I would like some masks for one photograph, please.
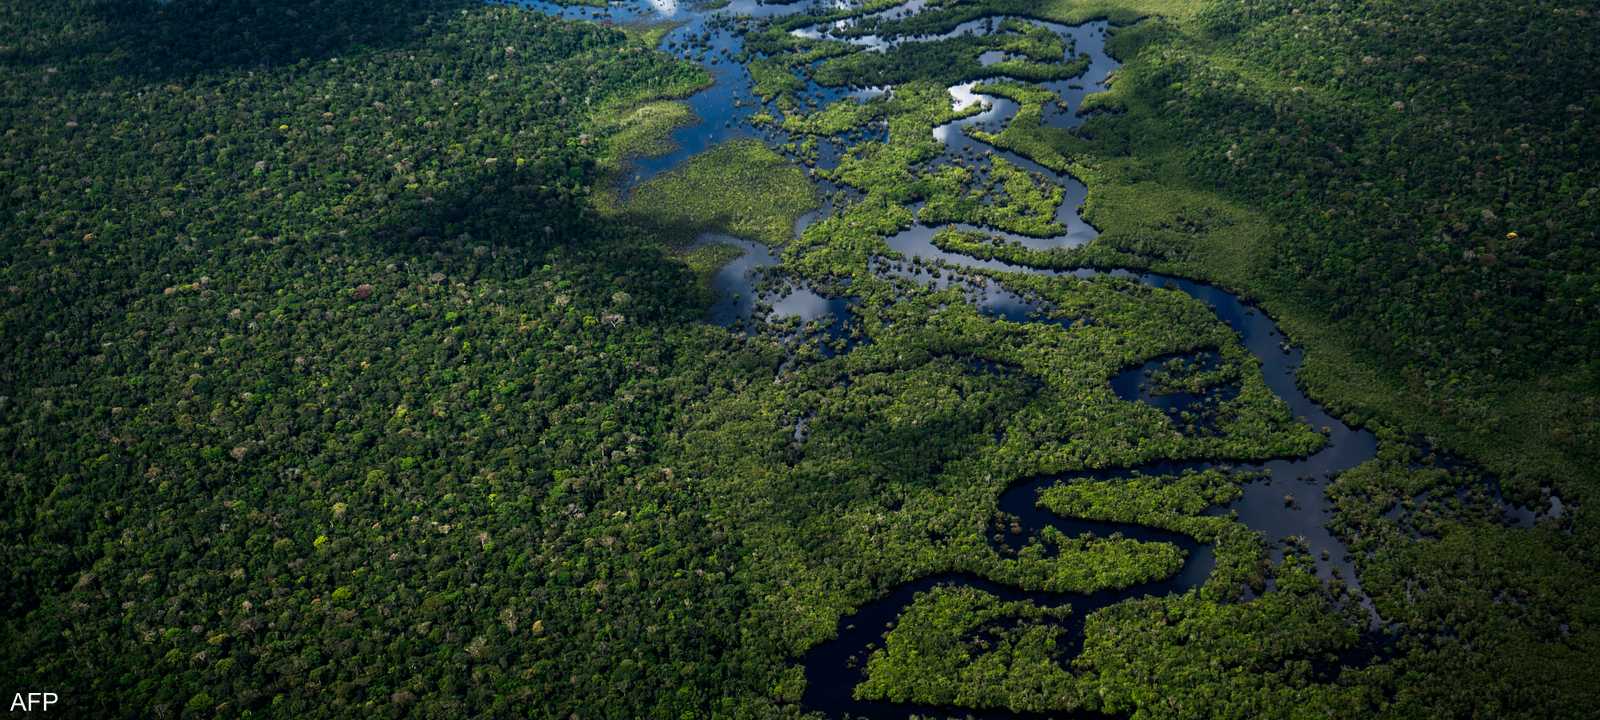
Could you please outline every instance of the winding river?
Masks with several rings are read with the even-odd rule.
[[[1302,538],[1323,578],[1338,577],[1360,592],[1345,546],[1325,527],[1330,512],[1322,485],[1332,476],[1374,457],[1377,442],[1372,434],[1346,425],[1304,394],[1294,379],[1302,354],[1290,346],[1271,319],[1224,289],[1196,281],[1136,270],[1046,270],[944,251],[932,244],[935,233],[948,227],[974,229],[1034,248],[1074,247],[1095,239],[1098,231],[1078,215],[1088,189],[1077,179],[977,141],[964,130],[972,126],[998,130],[1020,110],[1015,101],[973,93],[974,82],[950,88],[953,104],[982,103],[983,111],[935,129],[946,161],[998,156],[1062,186],[1065,196],[1054,217],[1066,231],[1049,239],[1012,235],[985,228],[918,224],[887,239],[888,246],[903,259],[963,271],[1087,277],[1110,275],[1183,292],[1209,306],[1258,360],[1266,384],[1301,421],[1322,430],[1328,442],[1314,455],[1229,466],[1261,474],[1264,479],[1246,484],[1242,497],[1225,508],[1270,541]],[[906,717],[911,714],[1010,717],[1016,714],[865,701],[854,698],[870,647],[883,645],[885,630],[920,593],[943,584],[973,587],[1006,600],[1022,600],[1050,607],[1070,605],[1068,656],[1081,647],[1084,618],[1095,610],[1132,598],[1188,592],[1205,584],[1215,564],[1214,549],[1184,534],[1142,525],[1063,518],[1038,506],[1039,492],[1058,483],[1180,473],[1214,466],[1210,462],[1166,463],[1028,479],[1007,489],[998,500],[998,510],[1016,518],[1022,532],[1012,544],[1052,526],[1066,535],[1101,537],[1117,534],[1137,540],[1173,544],[1186,552],[1181,570],[1166,579],[1121,589],[1082,594],[1023,591],[971,575],[939,574],[902,584],[838,621],[836,637],[811,649],[803,659],[807,683],[802,705],[833,717]],[[663,48],[706,63],[714,84],[686,100],[700,120],[675,132],[675,152],[636,161],[626,185],[645,180],[724,140],[757,133],[747,121],[761,106],[751,90],[750,73],[732,58],[741,51],[740,38],[717,16],[770,17],[837,5],[811,1],[772,6],[749,0],[735,0],[719,10],[701,11],[666,0],[655,0],[599,8],[563,7],[541,2],[524,3],[534,9],[575,19],[680,23],[663,38]],[[836,328],[845,322],[850,303],[790,286],[769,303],[760,303],[759,271],[778,264],[777,254],[758,244],[736,238],[708,237],[702,241],[736,244],[746,252],[713,279],[723,298],[711,311],[711,320],[727,326],[748,321],[757,306],[771,306],[768,317],[798,316],[807,321],[829,318]],[[1015,19],[1047,28],[1069,42],[1068,58],[1087,54],[1090,66],[1081,78],[1041,84],[1059,94],[1063,105],[1046,113],[1046,123],[1062,128],[1083,122],[1079,111],[1084,96],[1104,90],[1117,62],[1105,53],[1106,22],[1069,26],[1027,18]],[[938,35],[893,38],[851,34],[849,22],[815,26],[795,31],[805,37],[833,37],[877,52],[896,44],[991,31],[1003,18],[968,21]],[[979,308],[987,314],[1017,322],[1039,322],[1029,303],[994,282],[974,282]],[[1139,381],[1150,364],[1120,374],[1112,384],[1121,399],[1177,410],[1196,399],[1155,395]],[[897,19],[922,10],[918,0],[875,14]],[[846,89],[813,89],[819,103],[847,95]],[[900,272],[901,259],[878,264],[886,272]]]

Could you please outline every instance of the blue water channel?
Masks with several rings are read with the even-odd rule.
[[[965,129],[999,130],[1019,111],[1016,102],[974,92],[975,82],[949,87],[953,108],[982,104],[981,111],[935,129],[935,138],[945,145],[943,162],[1000,157],[1064,188],[1064,198],[1054,217],[1066,230],[1055,237],[1030,237],[972,225],[917,225],[886,239],[894,255],[876,264],[885,272],[937,283],[951,283],[950,274],[909,271],[905,267],[943,267],[947,271],[1089,278],[1108,275],[1182,292],[1210,307],[1257,360],[1264,382],[1298,420],[1322,431],[1327,443],[1311,456],[1229,465],[1230,470],[1260,474],[1263,479],[1245,484],[1242,497],[1225,508],[1271,542],[1297,537],[1310,551],[1322,578],[1339,577],[1359,595],[1359,584],[1344,544],[1325,527],[1331,511],[1323,487],[1332,476],[1374,457],[1377,439],[1368,431],[1350,427],[1305,395],[1294,380],[1302,358],[1267,315],[1216,285],[1139,270],[1047,270],[940,250],[933,242],[934,234],[949,229],[977,231],[1034,249],[1077,247],[1099,235],[1079,214],[1088,189],[1077,178],[975,140]],[[991,715],[965,708],[934,708],[857,700],[852,693],[861,680],[869,646],[882,646],[886,629],[922,591],[946,584],[973,587],[1006,599],[1074,608],[1066,627],[1074,643],[1080,643],[1083,618],[1094,610],[1132,598],[1188,592],[1205,584],[1215,564],[1213,548],[1184,534],[1135,524],[1063,518],[1038,506],[1039,492],[1057,483],[1179,473],[1214,467],[1213,462],[1167,463],[1027,479],[1008,488],[997,501],[999,511],[1017,519],[1019,542],[1051,526],[1070,536],[1121,536],[1176,545],[1186,552],[1181,571],[1160,581],[1088,594],[1023,591],[971,575],[941,574],[902,584],[838,621],[837,637],[810,650],[803,659],[808,684],[802,704],[835,717],[906,717],[913,714]],[[567,18],[641,23],[676,22],[661,47],[704,62],[714,80],[710,86],[686,100],[699,120],[673,133],[677,148],[666,155],[635,160],[623,184],[643,182],[726,140],[758,134],[748,119],[762,108],[745,67],[733,59],[743,48],[727,17],[770,17],[835,8],[837,3],[809,2],[775,5],[739,0],[709,12],[665,0],[593,8],[569,8],[536,1],[525,5]],[[708,318],[721,326],[750,325],[758,307],[770,318],[792,317],[844,326],[850,313],[849,299],[826,297],[803,285],[783,284],[779,291],[763,290],[765,271],[782,265],[777,250],[743,239],[708,234],[699,241],[730,244],[744,251],[712,279],[719,296]],[[1081,124],[1084,97],[1104,90],[1117,64],[1105,51],[1106,22],[1069,26],[1027,18],[1015,19],[1051,30],[1068,42],[1067,60],[1087,55],[1089,67],[1080,77],[1044,84],[1061,98],[1046,109],[1045,122],[1066,129]],[[802,37],[839,39],[878,53],[896,45],[992,31],[1007,18],[983,18],[932,35],[889,38],[852,33],[852,20],[795,30]],[[980,311],[1011,322],[1044,322],[1033,303],[989,279],[967,277]],[[1157,396],[1140,379],[1152,366],[1130,368],[1112,383],[1121,398],[1174,411],[1198,399]],[[861,100],[894,88],[816,88],[818,104],[853,95]],[[876,14],[893,20],[923,11],[922,0],[914,0]],[[821,212],[797,222],[797,234]]]

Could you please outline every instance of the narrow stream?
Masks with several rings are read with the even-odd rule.
[[[1109,275],[1183,292],[1209,306],[1259,361],[1265,383],[1301,421],[1322,431],[1328,442],[1311,456],[1228,466],[1236,470],[1261,472],[1266,479],[1245,484],[1243,496],[1226,507],[1237,512],[1239,520],[1271,541],[1302,537],[1324,579],[1337,576],[1360,592],[1345,546],[1325,527],[1331,509],[1322,487],[1330,477],[1375,456],[1376,440],[1370,432],[1349,427],[1306,396],[1294,382],[1302,352],[1288,346],[1273,320],[1225,290],[1197,281],[1140,271],[1087,269],[1056,271],[976,258],[936,248],[932,237],[947,228],[975,230],[1032,248],[1073,247],[1093,240],[1099,232],[1078,215],[1088,189],[1077,179],[973,139],[965,128],[1000,129],[1020,110],[1015,101],[974,93],[975,82],[950,87],[953,105],[984,103],[985,111],[937,128],[933,134],[946,147],[941,162],[997,156],[1063,187],[1064,197],[1054,216],[1067,230],[1050,238],[1027,237],[973,226],[919,224],[886,239],[898,257],[877,264],[886,274],[905,261],[935,263],[959,270],[1086,278]],[[1070,606],[1068,657],[1081,647],[1084,618],[1096,610],[1131,598],[1185,593],[1205,584],[1215,564],[1214,548],[1183,534],[1136,524],[1065,518],[1038,507],[1039,492],[1058,483],[1180,473],[1217,466],[1208,462],[1152,464],[1119,469],[1032,478],[1011,486],[998,499],[998,510],[1017,518],[1025,539],[1051,526],[1068,536],[1104,537],[1116,533],[1139,540],[1174,544],[1186,553],[1182,568],[1168,579],[1086,594],[1023,591],[971,575],[941,573],[902,584],[838,621],[837,637],[808,651],[802,661],[808,682],[802,705],[833,717],[903,718],[914,714],[1015,718],[1015,713],[873,702],[854,699],[853,692],[862,679],[869,646],[883,646],[886,625],[896,620],[919,593],[941,585],[971,586],[1005,600],[1025,600],[1046,607]],[[757,109],[748,72],[730,57],[741,47],[736,33],[712,19],[719,15],[771,17],[835,5],[820,1],[768,6],[752,0],[735,0],[719,11],[699,11],[665,0],[604,8],[566,8],[538,1],[526,6],[570,18],[627,22],[665,21],[683,23],[663,40],[664,49],[684,49],[687,38],[710,34],[707,64],[715,84],[687,100],[701,120],[674,133],[678,148],[665,156],[637,161],[629,185],[676,167],[693,155],[724,140],[753,133],[746,121]],[[1104,89],[1117,64],[1103,49],[1108,29],[1104,21],[1068,26],[1026,18],[1013,18],[1050,29],[1069,43],[1066,61],[1087,54],[1090,68],[1079,78],[1039,84],[1058,93],[1062,106],[1047,109],[1045,122],[1058,128],[1081,124],[1082,98]],[[746,253],[720,272],[713,283],[723,297],[711,311],[711,320],[728,326],[750,317],[756,304],[758,270],[779,264],[777,252],[738,238],[708,236],[701,241],[736,244]],[[896,44],[993,31],[1005,18],[968,21],[937,35],[889,38],[850,34],[851,21],[796,30],[797,36],[839,39],[881,52]],[[810,321],[831,315],[842,324],[850,305],[801,287],[771,303],[774,314],[797,314]],[[980,310],[1011,322],[1041,322],[1026,301],[994,282],[976,281]],[[1137,375],[1145,368],[1131,368],[1112,383],[1124,401],[1164,404],[1141,388]],[[894,19],[921,12],[921,0],[915,0],[874,14]],[[823,89],[825,101],[846,95],[845,90]]]

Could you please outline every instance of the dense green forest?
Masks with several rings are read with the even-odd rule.
[[[669,153],[711,71],[657,46],[667,27],[560,20],[533,9],[458,0],[50,0],[0,4],[0,511],[0,692],[57,691],[69,717],[305,717],[812,718],[805,661],[856,610],[915,579],[949,573],[1030,593],[1115,593],[1174,577],[1205,547],[1215,567],[1194,587],[1081,612],[948,584],[917,593],[862,660],[856,699],[925,706],[1146,717],[1585,717],[1600,699],[1590,665],[1600,650],[1600,525],[1591,516],[1600,443],[1600,13],[1583,0],[1294,3],[1283,0],[932,0],[906,16],[871,16],[886,0],[729,23],[760,109],[740,136],[627,188],[633,157]],[[1124,277],[964,272],[896,255],[887,240],[919,224],[963,223],[1034,238],[1057,235],[1063,192],[1046,170],[1082,179],[1095,241],[1043,250],[969,231],[934,234],[938,249],[1038,268],[1130,268],[1209,281],[1258,303],[1306,353],[1298,379],[1318,402],[1377,436],[1377,454],[1326,483],[1327,524],[1359,575],[1327,580],[1304,540],[1265,538],[1230,508],[1259,477],[1239,466],[1318,453],[1331,432],[1299,420],[1228,323],[1189,293]],[[734,329],[705,322],[714,274],[738,251],[695,239],[722,232],[777,247],[780,281],[850,301],[845,330],[758,314]],[[1090,64],[1069,41],[1028,21],[1109,21],[1106,47],[1121,65],[1080,128],[1060,128],[1052,83],[1080,82]],[[1021,107],[1004,127],[968,126],[965,135],[1025,159],[944,162],[934,132],[983,109],[952,106],[948,86],[966,82]],[[1044,531],[1022,540],[996,499],[1022,481],[1070,475],[1037,496],[1054,516],[1154,528],[1153,538]],[[1118,395],[1116,379],[1147,362],[1150,393],[1205,395],[1206,403],[1172,412]],[[993,31],[864,50],[852,38],[927,36],[993,17]],[[1028,320],[995,317],[971,301],[995,289],[1031,302]],[[808,91],[885,85],[892,93],[815,103]],[[823,38],[791,31],[854,17]]]

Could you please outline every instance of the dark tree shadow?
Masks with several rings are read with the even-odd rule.
[[[451,13],[479,5],[466,0],[186,0],[65,0],[66,9],[52,3],[21,3],[0,15],[17,31],[16,42],[0,51],[0,68],[50,67],[58,85],[92,86],[123,77],[140,83],[176,81],[212,72],[263,68],[353,54],[406,42]],[[71,23],[61,23],[62,16],[75,18]]]
[[[507,168],[482,175],[472,186],[435,199],[395,208],[386,221],[357,242],[372,242],[379,251],[397,260],[418,260],[442,268],[449,278],[465,280],[490,279],[509,280],[535,273],[548,264],[560,265],[566,277],[583,277],[593,293],[625,292],[631,297],[629,322],[656,325],[675,325],[702,321],[708,297],[694,273],[670,252],[675,231],[641,227],[626,220],[601,217],[584,194],[530,171]]]
[[[1035,400],[1044,387],[1036,378],[1024,374],[1019,366],[972,357],[937,354],[929,357],[929,363],[945,366],[947,374],[937,376],[962,402],[943,408],[923,407],[915,422],[894,422],[880,413],[882,405],[869,399],[899,393],[903,387],[893,383],[864,387],[858,382],[850,384],[845,392],[858,398],[825,408],[814,416],[796,467],[797,484],[809,501],[792,505],[796,519],[820,506],[842,506],[857,499],[880,497],[889,486],[928,487],[938,483],[949,464],[978,452],[985,445],[998,442],[1008,420]],[[885,369],[888,374],[900,374],[908,369]],[[851,472],[839,473],[842,466],[852,466]]]

